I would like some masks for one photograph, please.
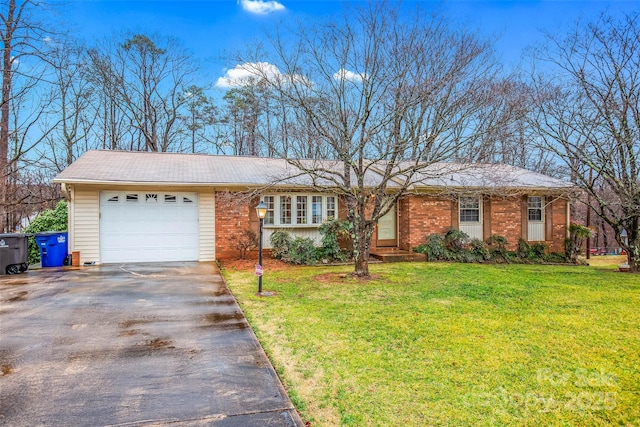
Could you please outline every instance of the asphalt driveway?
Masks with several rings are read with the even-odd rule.
[[[199,426],[296,426],[302,424],[283,388],[236,302],[224,284],[214,263],[173,263],[169,264],[131,264],[81,268],[73,270],[45,269],[14,276],[0,276],[0,425],[23,426],[101,426],[176,425]]]

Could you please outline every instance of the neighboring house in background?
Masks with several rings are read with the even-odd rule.
[[[69,251],[80,251],[82,262],[108,263],[125,262],[206,261],[238,257],[233,241],[236,234],[249,228],[257,231],[258,223],[255,208],[261,198],[269,207],[265,223],[265,249],[270,247],[269,234],[283,227],[297,236],[305,236],[320,242],[319,225],[329,217],[346,217],[344,203],[328,187],[320,191],[312,186],[311,178],[281,159],[165,153],[110,151],[88,151],[53,180],[60,184],[69,201]],[[544,242],[554,251],[563,251],[569,220],[569,202],[567,196],[573,187],[570,183],[507,165],[460,165],[440,163],[429,167],[416,185],[380,220],[372,241],[372,251],[382,248],[408,250],[424,242],[429,234],[446,232],[450,228],[460,229],[473,238],[485,239],[493,235],[504,235],[514,249],[520,237],[530,242]],[[368,179],[377,179],[373,168]],[[395,191],[392,183],[388,191]]]

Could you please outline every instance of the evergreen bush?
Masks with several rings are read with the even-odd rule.
[[[318,251],[314,244],[313,240],[309,238],[297,237],[292,241],[291,246],[286,258],[284,261],[294,264],[312,265],[317,263],[318,259]]]
[[[319,230],[322,235],[321,246],[318,250],[318,258],[329,261],[336,261],[343,262],[349,257],[348,252],[342,249],[339,242],[341,237],[343,237],[348,234],[348,222],[340,220],[333,219],[324,222],[320,227]]]
[[[290,251],[293,240],[289,232],[285,230],[278,230],[271,234],[270,239],[272,250],[272,257],[278,259],[285,261]]]
[[[479,239],[472,239],[469,244],[470,251],[475,255],[478,262],[487,261],[491,259],[491,255],[487,245],[485,242]]]
[[[548,262],[561,262],[565,259],[563,254],[549,253],[547,245],[541,242],[531,244],[522,239],[519,240],[517,249],[515,253],[509,252],[507,248],[508,241],[504,236],[494,235],[489,238],[486,243],[479,239],[472,239],[466,243],[469,238],[465,233],[455,230],[450,230],[445,235],[433,234],[428,236],[426,243],[413,248],[414,252],[425,254],[428,261],[450,261],[467,263],[482,262],[533,262],[537,263]]]
[[[23,230],[24,233],[33,234],[41,232],[64,231],[68,230],[67,209],[67,202],[63,200],[58,203],[54,209],[49,209],[42,212]],[[28,242],[28,264],[36,264],[40,262],[40,252],[34,238],[30,238]]]

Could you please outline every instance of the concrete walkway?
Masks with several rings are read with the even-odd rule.
[[[21,426],[49,425],[54,426],[302,426],[301,421],[236,302],[224,284],[216,266],[211,263],[172,263],[117,265],[68,269],[45,269],[14,276],[0,276],[0,425]]]

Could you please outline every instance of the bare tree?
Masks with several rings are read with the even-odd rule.
[[[480,119],[486,123],[488,131],[479,137],[475,144],[471,144],[467,147],[469,151],[464,158],[478,163],[498,163],[507,164],[552,176],[563,176],[563,171],[555,154],[539,144],[537,135],[528,124],[527,119],[530,113],[535,106],[534,97],[534,90],[526,83],[513,76],[510,76],[496,81],[489,89],[489,102]]]
[[[38,129],[39,121],[42,117],[48,100],[40,97],[38,91],[44,77],[46,69],[42,60],[45,56],[52,34],[40,20],[45,11],[42,4],[28,0],[20,2],[13,0],[6,0],[1,3],[0,16],[0,35],[2,39],[2,83],[0,107],[0,214],[1,222],[0,229],[7,231],[13,230],[19,223],[20,185],[26,154],[38,144],[50,129]],[[33,138],[29,136],[32,131]]]
[[[92,103],[96,118],[96,124],[93,128],[93,137],[101,142],[100,148],[113,150],[122,149],[136,149],[131,146],[127,147],[127,137],[134,139],[132,130],[133,126],[121,107],[124,103],[119,91],[116,89],[120,83],[118,76],[122,74],[111,59],[110,54],[115,49],[109,42],[87,50],[88,62],[91,71],[87,77],[92,87],[93,98]]]
[[[193,83],[197,69],[191,54],[180,46],[177,40],[154,35],[135,34],[127,37],[122,44],[106,43],[89,51],[96,77],[94,83],[101,85],[103,121],[105,125],[103,132],[106,138],[111,138],[110,148],[125,147],[132,150],[169,151],[178,146],[181,138],[185,134],[181,130],[180,110],[189,100],[183,95]],[[128,144],[124,138],[130,138]]]
[[[559,155],[571,172],[572,178],[593,200],[592,208],[614,231],[616,241],[626,250],[630,266],[636,271],[640,269],[640,236],[638,228],[640,224],[640,99],[640,19],[638,14],[630,14],[618,21],[604,14],[595,22],[584,25],[579,24],[565,36],[548,36],[548,44],[541,49],[537,57],[550,71],[548,75],[536,78],[538,110],[531,118],[531,123],[548,148]],[[628,240],[622,237],[626,230]]]
[[[92,138],[91,131],[96,119],[96,110],[93,102],[96,90],[91,83],[91,69],[84,47],[70,39],[53,42],[46,60],[50,69],[50,92],[48,96],[51,102],[45,127],[52,129],[45,139],[45,144],[38,149],[56,173],[61,171],[87,150],[102,147]]]
[[[317,189],[335,191],[346,203],[348,220],[351,224],[355,258],[355,276],[369,276],[368,257],[375,224],[422,177],[425,169],[434,163],[463,155],[465,148],[498,124],[481,118],[489,102],[488,95],[496,70],[489,43],[466,31],[453,29],[443,17],[429,17],[417,9],[412,13],[400,13],[400,9],[385,2],[370,2],[364,6],[346,11],[341,19],[312,26],[301,23],[296,32],[297,42],[289,44],[277,34],[272,40],[273,57],[264,52],[238,56],[239,63],[273,93],[277,94],[273,101],[279,101],[296,114],[297,129],[308,128],[314,139],[308,142],[332,161],[322,161],[287,159],[291,164],[313,180]],[[271,143],[273,152],[284,157],[284,148],[280,141]]]

